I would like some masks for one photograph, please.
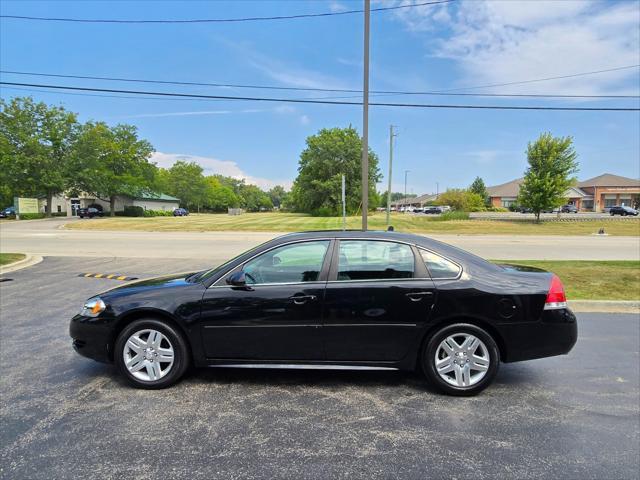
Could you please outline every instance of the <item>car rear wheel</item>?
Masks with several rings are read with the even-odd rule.
[[[449,395],[467,396],[477,394],[491,384],[497,373],[500,359],[499,350],[491,335],[481,328],[470,324],[460,323],[444,327],[435,333],[429,340],[423,350],[422,361],[423,370],[430,381],[441,390]]]
[[[115,362],[119,370],[129,383],[138,388],[153,389],[159,389],[167,387],[175,383],[181,378],[188,366],[189,360],[187,344],[181,334],[168,324],[154,319],[141,319],[133,322],[122,330],[116,341],[114,355]]]

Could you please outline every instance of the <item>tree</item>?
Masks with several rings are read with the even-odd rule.
[[[195,162],[186,162],[182,160],[177,160],[168,171],[169,172],[170,194],[180,199],[182,205],[188,208],[195,208],[199,210],[200,206],[206,204],[207,188],[207,183],[203,174],[203,170],[201,166]]]
[[[69,112],[62,107],[48,106],[42,102],[36,103],[29,97],[13,99],[8,103],[0,99],[0,167],[2,184],[16,195],[45,195],[47,200],[46,216],[51,216],[51,207],[54,196],[65,191],[69,187],[72,171],[70,167],[73,147],[79,127],[75,113]]]
[[[240,198],[241,206],[248,211],[252,211],[269,210],[273,208],[273,204],[268,194],[264,192],[258,187],[254,185],[247,185],[243,184],[240,190]]]
[[[484,199],[476,193],[462,189],[449,189],[438,196],[437,203],[440,205],[449,205],[453,210],[470,212],[473,211],[479,211],[484,210]]]
[[[341,176],[346,175],[346,208],[348,213],[353,214],[361,207],[361,167],[362,143],[357,131],[353,127],[343,128],[321,129],[318,134],[307,137],[305,150],[300,155],[298,174],[291,191],[292,202],[298,211],[326,215],[337,215],[341,210]],[[369,155],[369,197],[374,201],[369,204],[370,208],[375,208],[377,197],[375,187],[381,177],[378,167],[378,157],[370,148]]]
[[[272,188],[267,192],[271,200],[274,207],[278,208],[282,208],[283,204],[286,204],[288,193],[282,186],[278,185]]]
[[[217,176],[209,176],[205,178],[206,186],[205,202],[204,203],[207,208],[214,211],[225,211],[229,208],[234,208],[239,206],[240,202],[239,198],[230,187],[221,183]]]
[[[571,137],[554,137],[549,133],[544,133],[533,143],[528,144],[527,153],[528,167],[519,191],[518,202],[522,206],[530,208],[535,214],[538,223],[541,211],[555,208],[563,204],[566,190],[576,182],[574,175],[578,170],[577,155],[573,147]]]
[[[468,191],[478,194],[482,198],[485,203],[488,203],[488,198],[489,198],[484,181],[481,177],[477,176],[470,186]]]
[[[75,184],[76,188],[95,195],[110,202],[110,215],[115,216],[115,201],[117,196],[122,195],[135,196],[150,192],[156,184],[154,180],[156,169],[155,165],[149,162],[149,158],[154,148],[145,140],[138,139],[136,127],[129,125],[121,124],[111,127],[102,122],[94,123],[89,122],[82,127],[82,131],[74,150],[74,162],[76,166]]]

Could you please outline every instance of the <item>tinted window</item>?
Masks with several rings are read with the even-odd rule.
[[[412,250],[408,245],[382,241],[354,241],[340,241],[338,272],[337,280],[372,280],[385,279],[412,278],[414,271],[414,258]]]
[[[329,243],[329,240],[293,244],[280,247],[269,251],[247,262],[243,269],[246,275],[247,284],[280,283],[317,282]]]
[[[432,278],[456,278],[462,269],[454,263],[440,256],[428,251],[420,249],[420,253]]]

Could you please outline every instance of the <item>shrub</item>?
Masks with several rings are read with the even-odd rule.
[[[509,209],[502,207],[488,206],[486,209],[486,211],[491,212],[508,212],[509,210]]]
[[[469,220],[469,213],[462,211],[448,211],[436,217],[433,217],[433,220],[438,221],[464,220]]]
[[[311,212],[311,215],[315,217],[331,217],[336,216],[336,214],[335,210],[329,207],[319,207]]]
[[[460,211],[481,211],[485,210],[483,198],[478,194],[462,189],[450,189],[442,193],[438,198],[438,205],[449,205],[452,209]]]
[[[40,219],[45,218],[45,214],[43,213],[22,213],[24,214],[20,214],[20,219],[23,220],[27,220]]]
[[[173,212],[171,211],[157,210],[144,210],[144,217],[149,217],[168,216],[172,216]]]
[[[131,217],[141,217],[145,216],[145,211],[142,207],[138,206],[125,206],[123,213],[124,216]]]

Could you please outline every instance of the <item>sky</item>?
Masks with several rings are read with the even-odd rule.
[[[451,91],[467,93],[586,95],[640,95],[640,3],[636,1],[543,1],[459,0],[444,4],[371,12],[370,90],[417,91]],[[359,90],[362,86],[363,26],[362,13],[278,21],[183,24],[113,24],[45,22],[0,18],[0,65],[2,70],[157,80]],[[369,144],[379,157],[384,178],[378,189],[385,189],[389,155],[389,125],[396,125],[393,191],[403,191],[406,171],[408,193],[420,194],[467,186],[479,175],[489,186],[521,177],[526,167],[526,146],[544,132],[573,137],[580,165],[579,179],[586,179],[606,172],[640,178],[640,112],[544,111],[425,109],[371,106],[369,120]],[[2,99],[25,95],[78,112],[80,121],[96,120],[137,125],[140,135],[150,141],[156,150],[152,160],[165,168],[178,159],[198,161],[208,173],[230,175],[267,188],[279,184],[289,187],[297,174],[298,159],[307,138],[322,128],[353,126],[362,131],[362,107],[355,105],[319,105],[248,101],[164,99],[78,95],[43,89],[1,86]],[[0,1],[0,14],[99,19],[178,19],[233,18],[336,12],[362,8],[362,1],[142,1]],[[0,74],[1,81],[219,95],[290,98],[347,97],[346,101],[359,101],[358,94],[145,84]],[[371,94],[371,101],[438,104],[606,107],[640,107],[639,99],[565,99]],[[543,81],[529,81],[636,65],[610,72]],[[372,8],[405,5],[418,0],[372,1]],[[485,86],[528,81],[514,85]]]

